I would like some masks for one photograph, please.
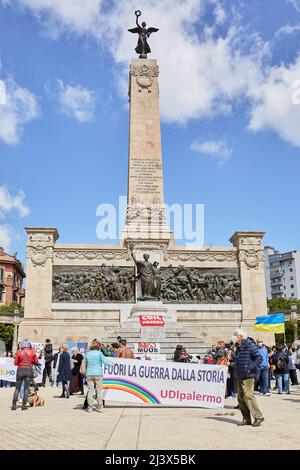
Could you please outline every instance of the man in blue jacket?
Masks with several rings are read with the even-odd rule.
[[[238,424],[240,426],[251,425],[255,427],[259,427],[264,419],[254,396],[254,383],[257,369],[262,362],[262,356],[260,355],[258,347],[253,339],[248,337],[246,333],[242,329],[238,329],[235,333],[237,346],[235,365],[235,372],[237,376],[237,384],[238,402],[243,418],[242,422]],[[251,422],[251,414],[254,419],[253,425]]]
[[[262,362],[258,367],[256,373],[255,382],[258,387],[259,385],[260,392],[264,395],[269,396],[271,395],[269,389],[269,360],[268,351],[264,344],[262,340],[258,340],[257,344],[259,349],[259,352],[262,357]]]

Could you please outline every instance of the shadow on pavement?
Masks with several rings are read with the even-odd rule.
[[[206,419],[213,420],[215,420],[237,425],[239,421],[239,420],[223,417],[219,417],[215,416],[217,417],[206,417]]]

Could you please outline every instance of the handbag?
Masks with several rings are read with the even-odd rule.
[[[33,378],[37,378],[39,374],[39,373],[35,367],[35,366],[31,364],[27,355],[25,351],[22,352],[26,355],[25,356],[27,361],[29,365],[32,370],[33,374]]]
[[[83,358],[79,371],[82,376],[85,376],[86,374],[86,368],[87,370],[86,364],[86,360],[87,359]]]

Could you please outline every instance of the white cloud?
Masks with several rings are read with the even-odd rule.
[[[67,115],[74,118],[82,123],[91,121],[94,119],[95,103],[96,105],[95,99],[94,92],[83,87],[79,85],[64,84],[61,80],[58,80],[59,88],[59,94],[58,99],[61,106],[61,111]]]
[[[9,252],[11,243],[12,243],[14,237],[14,233],[12,228],[8,225],[0,225],[0,247],[3,247],[6,252]]]
[[[207,4],[213,5],[216,25],[224,22],[226,15],[221,0],[140,0],[139,6],[143,14],[142,18],[147,20],[147,26],[159,26],[160,32],[152,35],[149,42],[155,54],[149,57],[156,57],[161,65],[160,85],[161,93],[161,114],[164,121],[184,123],[190,119],[231,112],[232,100],[241,97],[250,78],[257,73],[259,57],[243,55],[234,45],[237,40],[238,30],[233,27],[228,30],[227,35],[200,37],[195,28],[203,17]],[[121,78],[128,78],[128,63],[131,57],[135,57],[135,48],[137,37],[127,32],[127,28],[135,26],[134,12],[136,8],[136,0],[129,0],[122,2],[112,0],[104,12],[102,0],[90,0],[84,3],[79,0],[15,0],[16,4],[29,7],[45,26],[55,34],[71,31],[91,36],[109,49],[115,61],[120,67]],[[121,80],[124,96],[127,96],[127,84]],[[163,15],[163,10],[169,13]]]
[[[292,98],[300,91],[293,86],[300,81],[300,57],[294,63],[287,66],[283,65],[270,68],[265,78],[264,82],[256,91],[250,117],[249,129],[255,132],[263,130],[273,130],[284,140],[296,146],[300,147],[300,105]]]
[[[29,209],[24,202],[25,194],[22,190],[16,195],[12,195],[9,191],[6,186],[0,186],[0,217],[5,217],[5,215],[13,210],[17,210],[20,217],[26,217],[29,213]]]
[[[293,25],[287,24],[279,28],[280,29],[276,32],[275,37],[277,39],[284,35],[291,35],[299,31],[300,31],[300,23]]]
[[[71,31],[78,34],[86,34],[92,31],[99,29],[99,36],[103,32],[102,17],[100,13],[103,0],[10,0],[10,4],[18,5],[22,7],[27,7],[34,13],[37,18],[45,27],[50,36],[55,38],[62,32],[66,32]]]
[[[0,106],[0,139],[7,144],[12,145],[19,143],[23,130],[24,124],[28,123],[39,115],[39,109],[37,101],[34,95],[28,90],[19,86],[11,76],[5,82],[6,93],[5,100],[5,104]]]
[[[226,14],[225,10],[223,6],[220,2],[219,0],[210,0],[211,2],[214,6],[214,10],[213,12],[216,20],[216,24],[218,25],[222,25],[225,22],[226,18]]]
[[[300,0],[287,0],[287,2],[293,5],[296,9],[296,10],[300,12]]]
[[[233,151],[233,148],[229,148],[225,140],[214,140],[202,141],[196,140],[191,144],[190,149],[192,150],[205,155],[208,155],[217,159],[218,159],[220,164],[224,163],[231,155]]]
[[[29,213],[29,208],[24,202],[25,195],[23,191],[19,191],[15,196],[8,190],[6,186],[0,186],[0,219],[4,220],[4,223],[0,224],[0,245],[8,252],[9,252],[11,244],[16,237],[15,231],[13,227],[8,224],[6,220],[13,211],[16,211],[19,217],[26,217]]]
[[[240,25],[241,17],[236,6],[234,16],[229,9],[225,9],[222,0],[140,0],[138,5],[148,26],[155,26],[160,29],[159,33],[151,35],[149,42],[154,53],[148,57],[157,58],[160,66],[160,105],[162,120],[184,124],[190,119],[211,117],[232,112],[233,107],[241,102],[247,103],[250,118],[248,128],[254,132],[270,128],[283,139],[295,145],[300,145],[296,127],[299,122],[299,106],[292,105],[290,88],[292,79],[299,79],[300,75],[298,71],[299,61],[278,67],[266,66],[266,62],[270,55],[270,44],[263,42],[258,34],[251,34],[244,24]],[[19,5],[29,8],[54,37],[67,32],[90,36],[108,49],[116,63],[120,88],[127,97],[128,77],[128,63],[131,57],[135,57],[134,49],[137,37],[127,32],[127,28],[132,28],[135,24],[134,12],[137,7],[136,0],[119,1],[89,0],[11,0],[11,4]],[[70,96],[64,104],[66,111],[81,121],[89,117],[89,111],[81,109],[70,89]],[[213,8],[214,24],[205,25],[203,15],[208,4]],[[294,27],[286,25],[279,34],[290,33]],[[288,0],[292,4],[300,11],[300,0]],[[68,90],[65,84],[63,90]]]

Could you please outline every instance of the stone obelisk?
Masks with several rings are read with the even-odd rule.
[[[159,68],[155,59],[133,59],[130,66],[129,88],[130,114],[129,156],[128,177],[128,193],[126,222],[122,236],[125,243],[130,243],[135,241],[156,240],[167,243],[172,239],[172,234],[166,223],[166,213],[164,203],[160,120],[159,103],[159,86],[158,82]]]

